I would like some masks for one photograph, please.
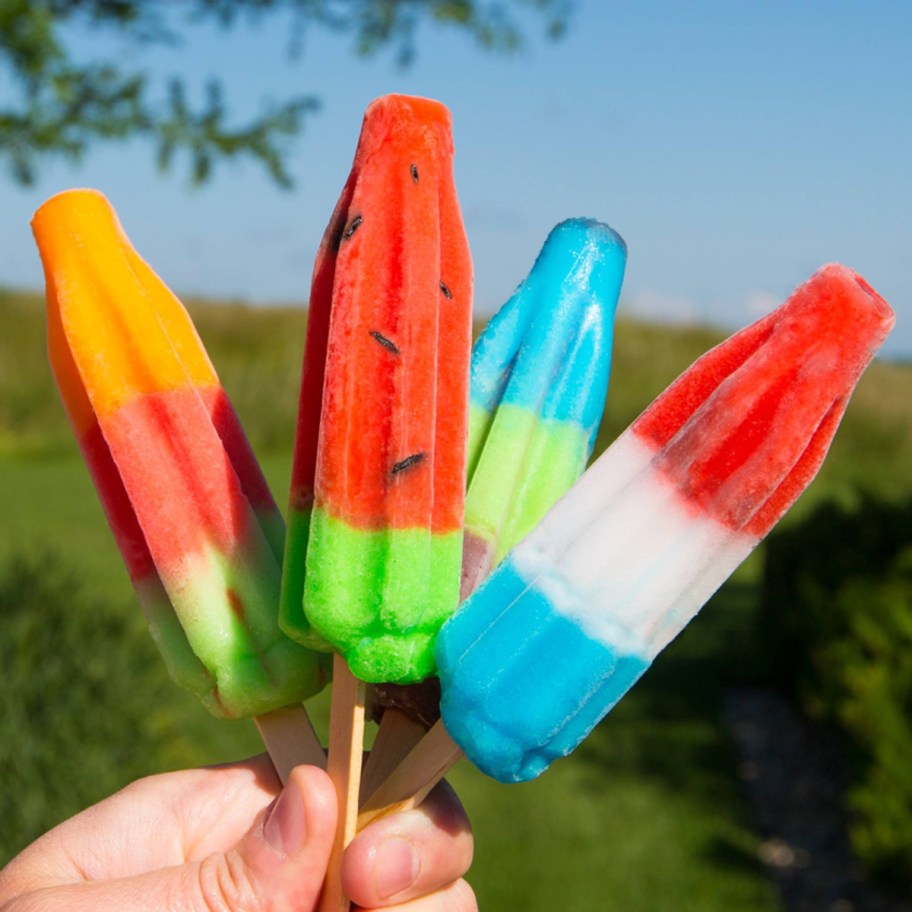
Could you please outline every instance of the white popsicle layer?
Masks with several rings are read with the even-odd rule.
[[[697,513],[680,499],[679,492],[652,465],[656,453],[628,430],[592,468],[590,482],[609,491],[623,478],[623,486],[606,500],[607,506],[582,527],[578,518],[592,512],[593,497],[580,485],[569,494],[563,510],[551,512],[543,523],[512,551],[511,559],[517,574],[532,581],[557,613],[577,624],[586,635],[617,652],[652,660],[703,605],[681,597],[692,592],[696,598],[711,594],[758,543],[751,535],[734,533],[705,513]],[[657,618],[655,604],[672,604],[674,609]],[[610,614],[600,606],[611,604]]]

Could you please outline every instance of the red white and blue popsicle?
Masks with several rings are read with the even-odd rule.
[[[414,806],[463,754],[500,782],[521,781],[540,775],[555,759],[570,753],[621,698],[786,511],[814,477],[826,453],[856,383],[895,322],[890,306],[859,276],[841,265],[826,265],[774,312],[738,333],[699,359],[608,449],[443,627],[436,641],[443,717],[364,804],[359,826],[396,809]]]
[[[843,266],[829,265],[818,272],[774,312],[709,352],[668,388],[608,450],[443,628],[437,646],[442,692],[442,718],[448,734],[480,769],[502,781],[522,781],[540,774],[554,759],[572,752],[767,533],[814,477],[825,455],[856,382],[895,321],[889,306],[859,276]]]

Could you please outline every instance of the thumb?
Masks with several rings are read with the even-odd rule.
[[[326,773],[314,767],[296,767],[278,798],[260,814],[250,830],[233,849],[193,862],[119,880],[86,883],[43,890],[19,898],[3,907],[2,912],[119,912],[127,908],[134,912],[274,912],[288,908],[308,912],[316,905],[327,868],[337,816],[337,804],[334,789]]]
[[[173,907],[181,912],[269,912],[288,909],[309,910],[315,905],[323,883],[333,842],[337,813],[337,801],[331,781],[322,770],[307,766],[294,769],[282,792],[235,848],[226,853],[209,856],[197,865],[190,866],[180,891],[180,899]]]

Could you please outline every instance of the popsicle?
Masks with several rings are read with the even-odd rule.
[[[446,107],[430,99],[393,95],[375,100],[366,111],[352,169],[321,246],[315,266],[303,370],[290,505],[291,530],[286,551],[281,623],[290,636],[305,644],[338,650],[361,681],[417,681],[433,671],[433,636],[457,604],[461,556],[472,288],[471,263],[453,182],[451,120]]]
[[[839,264],[823,267],[778,309],[704,355],[674,383],[605,452],[441,630],[437,645],[442,693],[442,720],[367,804],[364,822],[388,805],[418,791],[412,772],[417,761],[440,774],[463,752],[483,771],[506,783],[538,776],[555,759],[570,753],[647,669],[660,650],[675,637],[809,484],[823,460],[857,380],[894,323],[892,310],[861,277]]]
[[[46,276],[49,358],[63,402],[154,638],[175,682],[197,694],[212,714],[231,718],[259,716],[302,702],[324,684],[324,659],[287,638],[278,628],[278,605],[284,524],[233,409],[185,309],[132,247],[107,199],[95,190],[72,190],[53,197],[36,212],[32,224]]]
[[[626,262],[626,244],[609,226],[587,219],[569,219],[553,228],[527,278],[489,323],[473,348],[471,367],[467,486],[461,596],[465,598],[582,474],[592,450],[605,403],[610,370],[613,322]]]
[[[328,769],[339,798],[339,823],[320,906],[321,910],[348,908],[340,880],[341,853],[354,832],[361,761],[366,681],[419,681],[433,670],[433,636],[457,604],[461,554],[472,292],[471,260],[454,187],[450,112],[438,101],[392,94],[373,101],[366,110],[352,168],[318,252],[314,270],[299,404],[280,622],[291,637],[313,647],[335,649]]]

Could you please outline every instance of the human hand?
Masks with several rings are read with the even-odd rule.
[[[0,912],[236,912],[310,912],[315,907],[327,867],[337,816],[334,788],[324,772],[314,767],[297,767],[282,790],[268,759],[264,756],[220,767],[161,774],[140,780],[56,827],[25,849],[0,872]],[[446,787],[438,788],[419,809],[377,820],[360,833],[345,852],[342,867],[343,886],[359,909],[384,908],[398,912],[471,912],[478,909],[471,889],[461,878],[471,863],[473,841],[468,822],[456,796]]]

